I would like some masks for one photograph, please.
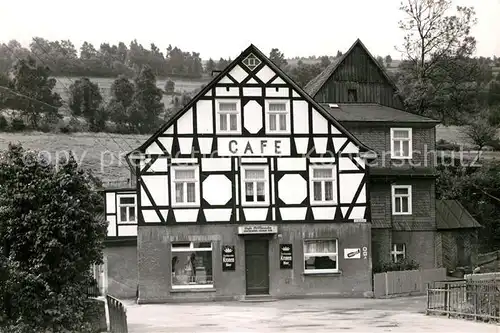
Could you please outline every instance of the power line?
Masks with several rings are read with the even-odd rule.
[[[53,108],[59,111],[59,108],[55,106],[36,99],[34,99],[29,96],[25,95],[3,86],[0,86],[3,90],[7,90],[11,92],[20,97],[26,98],[31,100]],[[101,140],[94,135],[92,135],[94,141],[103,147],[106,151],[110,151],[113,157],[117,158],[118,161],[120,158],[116,156],[109,148],[101,142]],[[105,134],[109,136],[116,145],[122,150],[124,150],[118,142],[108,133],[104,132]],[[7,45],[3,44],[6,48],[7,47],[20,62],[22,60],[15,54],[14,50]],[[41,63],[48,67],[45,63],[36,53],[32,52],[38,59]],[[45,51],[41,45],[34,39],[33,39],[36,44],[50,57],[47,51]],[[67,86],[56,77],[55,78],[56,80],[68,90],[69,90]],[[130,168],[133,175],[136,175],[134,168]],[[72,119],[79,120],[73,115],[69,115]],[[124,140],[133,152],[134,149]],[[74,83],[69,77],[67,77],[70,81]]]

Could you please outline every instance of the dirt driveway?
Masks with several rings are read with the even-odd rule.
[[[287,300],[253,303],[241,302],[205,303],[153,305],[137,305],[126,301],[129,327],[129,333],[139,333],[212,332],[312,332],[338,332],[342,331],[355,333],[362,332],[402,332],[479,333],[500,333],[500,326],[442,317],[427,316],[424,314],[425,304],[425,297],[413,297],[386,300],[368,299],[325,299]]]

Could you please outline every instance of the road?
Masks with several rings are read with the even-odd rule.
[[[184,304],[137,305],[127,301],[128,328],[130,333],[221,332],[305,332],[309,330],[313,332],[347,332],[351,333],[401,332],[480,333],[500,333],[500,326],[444,317],[428,316],[424,315],[425,297],[410,297],[383,300],[379,299],[323,299],[285,300],[255,303],[243,302],[198,303]]]

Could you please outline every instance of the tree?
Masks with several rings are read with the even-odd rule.
[[[167,95],[173,95],[175,90],[175,82],[169,79],[169,80],[166,81],[164,89]]]
[[[106,118],[106,114],[101,106],[103,99],[98,86],[87,78],[83,78],[75,81],[69,88],[69,106],[72,111],[74,116],[83,116],[87,121],[91,131],[98,131],[104,129]]]
[[[0,331],[24,333],[39,332],[90,332],[89,325],[85,323],[84,315],[88,306],[86,291],[92,280],[90,265],[102,263],[103,244],[107,230],[107,222],[97,217],[103,208],[101,195],[96,192],[97,180],[89,173],[80,169],[72,156],[66,161],[60,160],[57,164],[41,159],[38,153],[25,151],[22,147],[10,145],[0,160],[0,237],[2,244],[0,251]]]
[[[34,58],[30,56],[26,59],[22,59],[15,64],[12,72],[13,76],[12,83],[13,90],[27,98],[16,98],[12,108],[20,110],[23,116],[27,117],[28,121],[34,129],[38,129],[39,122],[41,117],[51,117],[58,116],[58,109],[62,104],[60,94],[53,92],[56,83],[56,79],[50,77],[50,72],[49,68],[37,64]]]
[[[123,76],[121,76],[114,81],[111,86],[111,98],[106,108],[110,119],[116,123],[127,129],[127,131],[131,131],[134,127],[134,125],[130,120],[129,109],[133,101],[133,97],[135,93],[135,89],[134,85],[130,80]]]
[[[278,48],[273,48],[270,53],[269,59],[277,66],[282,69],[286,66],[288,65],[288,63],[284,56],[285,55],[281,52],[280,52]]]
[[[399,82],[400,92],[409,111],[419,114],[438,118],[446,123],[450,121],[460,122],[464,114],[474,112],[475,107],[471,100],[475,93],[476,85],[477,65],[469,59],[475,48],[475,39],[470,34],[471,27],[475,24],[475,13],[472,8],[457,6],[457,15],[447,15],[451,5],[451,0],[405,0],[400,9],[404,12],[406,18],[398,23],[405,34],[402,51],[405,62]]]
[[[320,58],[320,63],[321,67],[325,68],[328,67],[331,63],[331,62],[328,56],[323,56],[321,57]]]
[[[377,55],[376,60],[381,67],[383,68],[385,67],[384,63],[384,59],[380,56],[378,56]]]
[[[464,134],[478,147],[479,152],[487,145],[492,142],[496,139],[496,128],[490,124],[489,119],[489,110],[483,110],[466,126]]]
[[[205,68],[206,73],[210,74],[210,76],[215,69],[216,71],[216,64],[212,58],[210,58],[207,62]]]
[[[224,70],[229,64],[231,62],[223,58],[220,58],[220,59],[217,64],[217,70],[221,71]]]
[[[385,62],[387,67],[391,67],[390,66],[392,62],[392,57],[389,55],[388,54],[385,58]]]
[[[342,51],[338,50],[336,56],[336,58],[342,57],[343,54]]]
[[[154,128],[158,126],[158,119],[160,114],[164,112],[164,105],[162,101],[163,94],[161,89],[156,86],[156,77],[149,66],[145,66],[139,75],[135,80],[135,93],[133,98],[133,102],[131,106],[132,109],[130,114],[132,122],[137,124],[139,130],[143,133],[151,132]]]

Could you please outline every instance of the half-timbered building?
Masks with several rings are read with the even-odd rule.
[[[105,192],[109,239],[114,239],[113,255],[123,258],[124,253],[136,251],[137,264],[131,272],[136,272],[138,302],[154,302],[184,299],[239,299],[256,295],[279,297],[314,295],[361,295],[371,290],[371,235],[368,182],[367,147],[323,107],[299,87],[252,44],[194,97],[192,101],[172,118],[136,150],[128,155],[136,181],[136,188]]]

